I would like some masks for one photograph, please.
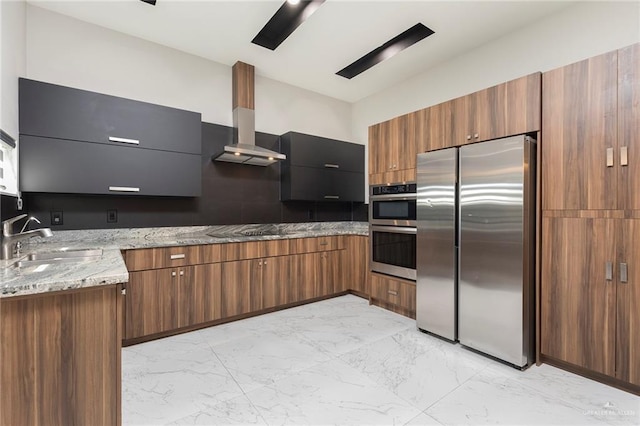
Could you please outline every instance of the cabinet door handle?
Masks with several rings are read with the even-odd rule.
[[[475,133],[474,136],[475,139],[478,139],[479,138],[479,134],[477,133]]]
[[[108,137],[109,141],[113,142],[117,142],[122,143],[139,145],[140,141],[135,139],[122,138],[118,137]]]
[[[612,148],[607,148],[606,151],[606,166],[609,167],[613,167],[614,165],[614,149]]]
[[[398,292],[393,290],[388,290],[388,294],[393,296],[397,296],[398,294]]]
[[[471,135],[467,135],[466,139],[469,140],[471,140]]]
[[[180,276],[184,276],[184,271],[180,271],[179,274]]]
[[[327,199],[339,199],[339,196],[335,195],[325,195],[324,198]]]
[[[619,268],[620,266],[620,282],[623,283],[627,283],[628,281],[628,270],[627,263],[620,263]]]
[[[326,168],[333,168],[338,169],[339,167],[339,165],[337,164],[333,164],[325,163],[324,166]]]
[[[139,192],[140,190],[140,188],[136,187],[127,187],[113,186],[109,186],[109,191],[116,192]]]
[[[174,277],[176,276],[176,272],[174,271],[172,271],[171,276]]]
[[[628,147],[625,146],[620,148],[620,165],[623,166],[628,166]]]
[[[186,255],[184,254],[172,254],[174,255],[170,255],[170,259],[172,260],[185,259]]]
[[[612,262],[608,261],[606,262],[605,273],[605,277],[606,281],[612,281],[613,279],[613,266]]]

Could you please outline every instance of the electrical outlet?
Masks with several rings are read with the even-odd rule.
[[[54,226],[59,225],[63,225],[63,212],[61,211],[51,211],[51,225]]]
[[[117,223],[117,210],[113,209],[115,210],[107,210],[107,223]]]

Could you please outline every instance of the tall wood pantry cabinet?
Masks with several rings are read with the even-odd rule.
[[[543,133],[542,156],[542,204],[543,214],[541,296],[541,359],[640,393],[640,43],[550,71],[543,74],[542,115]]]

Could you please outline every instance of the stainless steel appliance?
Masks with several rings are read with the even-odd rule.
[[[382,273],[412,280],[416,280],[416,183],[402,183],[400,184],[370,186],[370,207],[369,211],[371,270]]]
[[[535,210],[535,139],[522,135],[418,155],[418,195],[417,212],[418,234],[417,324],[420,329],[434,333],[517,366],[524,367],[532,362],[533,342],[533,314]]]

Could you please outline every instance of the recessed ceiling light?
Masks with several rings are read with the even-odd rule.
[[[423,24],[419,23],[373,50],[346,67],[336,73],[338,75],[350,79],[356,76],[386,59],[391,57],[410,46],[435,33]]]
[[[275,50],[288,36],[320,7],[325,0],[286,0],[266,24],[254,38],[251,42],[271,50]]]

